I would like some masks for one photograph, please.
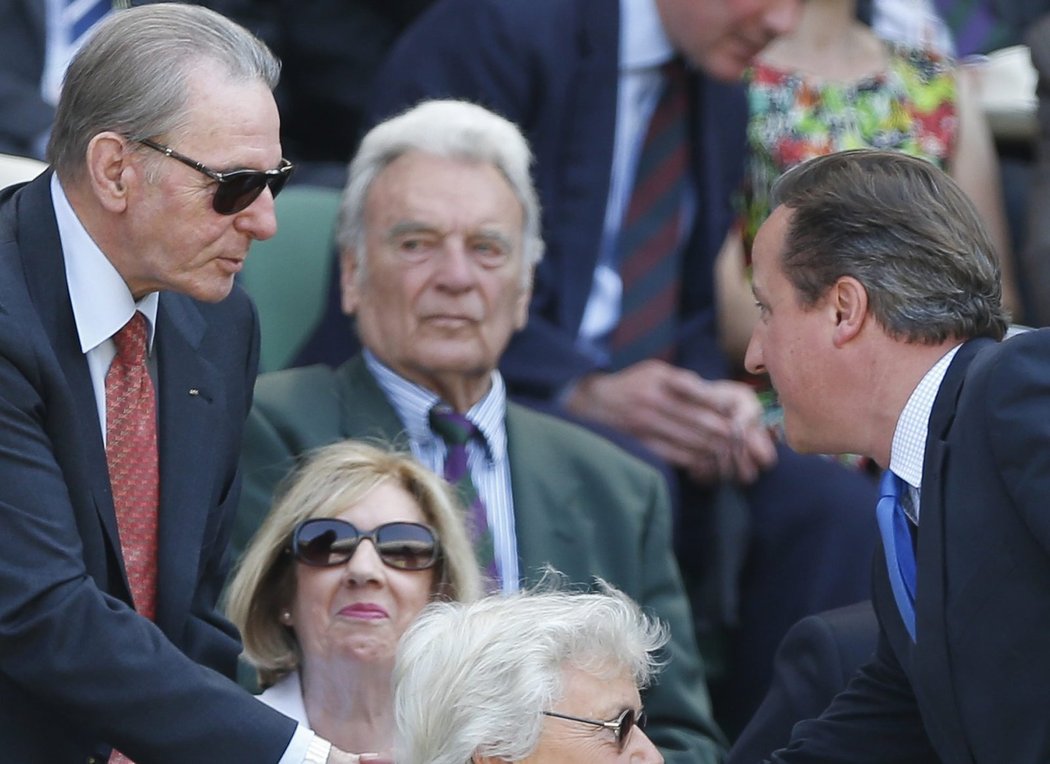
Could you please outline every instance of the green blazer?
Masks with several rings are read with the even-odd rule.
[[[654,470],[607,441],[583,429],[509,402],[506,422],[517,541],[524,582],[535,581],[541,568],[548,563],[565,574],[569,581],[590,584],[597,575],[618,587],[670,626],[671,638],[657,683],[644,694],[650,722],[647,730],[670,764],[692,764],[721,761],[725,742],[712,719],[701,660],[696,646],[688,602],[672,550],[669,502],[663,478]],[[359,356],[334,371],[324,366],[289,369],[259,376],[241,458],[244,484],[234,535],[234,552],[240,554],[268,510],[275,487],[304,452],[345,438],[378,439],[408,447],[401,421]]]

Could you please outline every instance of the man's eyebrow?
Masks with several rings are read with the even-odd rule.
[[[512,247],[513,243],[511,239],[502,231],[497,229],[481,227],[477,230],[473,236],[497,241],[501,246],[508,249]]]
[[[399,222],[394,225],[387,231],[387,239],[393,239],[406,234],[417,233],[428,233],[436,231],[433,227],[418,221],[407,220]]]

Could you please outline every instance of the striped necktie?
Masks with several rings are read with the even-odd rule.
[[[681,230],[689,164],[688,123],[688,85],[684,63],[677,59],[663,66],[664,88],[651,117],[640,151],[631,195],[617,241],[617,253],[623,289],[620,320],[612,335],[610,344],[612,369],[621,369],[648,358],[673,359],[675,349],[681,274]]]
[[[488,524],[486,507],[473,481],[468,464],[467,444],[472,440],[482,437],[478,428],[465,416],[460,414],[447,405],[439,403],[429,411],[429,422],[432,430],[445,442],[447,450],[444,468],[444,477],[458,492],[469,513],[468,524],[479,565],[488,578],[494,589],[499,590],[500,577],[496,563],[492,535]]]

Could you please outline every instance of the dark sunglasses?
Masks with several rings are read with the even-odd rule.
[[[364,538],[370,540],[382,562],[393,568],[412,571],[427,569],[435,565],[439,556],[439,543],[433,530],[426,525],[412,522],[394,522],[383,524],[368,532],[362,532],[351,523],[338,519],[317,518],[304,521],[295,528],[289,549],[297,560],[311,566],[336,566],[349,561]]]
[[[636,726],[644,730],[646,719],[645,711],[637,713],[631,708],[624,710],[615,720],[608,721],[594,720],[548,711],[542,712],[547,716],[608,729],[614,733],[621,753],[624,749],[628,738],[631,732]]]
[[[276,169],[263,171],[248,169],[238,169],[225,172],[215,171],[201,163],[175,151],[171,147],[160,144],[148,139],[141,139],[139,143],[178,161],[202,173],[218,184],[212,202],[213,209],[220,215],[233,215],[245,209],[257,199],[265,188],[269,187],[272,196],[276,197],[284,186],[295,167],[286,159],[282,158],[280,166]]]

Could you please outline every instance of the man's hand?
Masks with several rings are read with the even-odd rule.
[[[774,441],[761,423],[762,408],[754,392],[746,384],[730,381],[708,381],[691,371],[677,368],[659,360],[646,360],[615,373],[587,375],[577,384],[566,402],[567,408],[576,415],[594,420],[634,436],[659,456],[675,466],[685,469],[693,479],[705,483],[726,479],[750,484],[760,472],[776,462]]]

